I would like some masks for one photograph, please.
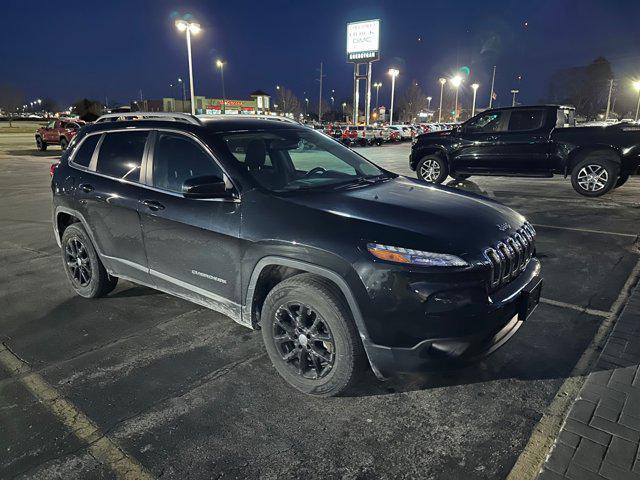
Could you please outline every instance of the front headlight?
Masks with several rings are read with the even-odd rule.
[[[368,243],[367,248],[370,253],[377,258],[391,262],[427,266],[452,267],[463,267],[468,265],[464,260],[454,255],[430,252],[384,245],[373,243]]]

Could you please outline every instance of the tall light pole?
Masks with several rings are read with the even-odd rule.
[[[224,70],[225,62],[220,59],[216,60],[216,66],[220,69],[222,85],[222,89],[223,109],[222,111],[224,115],[226,112],[226,100],[225,91],[224,74]]]
[[[476,97],[478,88],[479,88],[479,84],[475,83],[471,85],[471,86],[473,90],[473,95],[472,110],[471,117],[475,116]]]
[[[496,66],[493,66],[493,70],[490,95],[489,105],[489,109],[491,109],[494,95],[495,76],[496,72]]]
[[[379,108],[379,90],[382,85],[382,83],[380,82],[375,82],[373,85],[374,88],[376,88],[376,108]]]
[[[309,99],[307,98],[303,99],[305,100],[305,110],[304,114],[306,118],[307,116],[309,103]]]
[[[196,35],[200,32],[201,28],[198,23],[190,22],[180,19],[181,20],[176,20],[175,25],[180,32],[186,32],[189,71],[190,83],[191,111],[192,115],[195,115],[194,84],[193,81],[192,56],[191,51],[191,34]]]
[[[334,95],[330,97],[332,107],[331,108],[332,112],[334,111],[335,101]]]
[[[177,80],[180,85],[181,85],[182,91],[182,102],[183,100],[182,108],[182,112],[184,112],[184,109],[186,101],[186,94],[185,83],[180,76]]]
[[[427,110],[430,110],[430,106],[432,99],[432,97],[430,96],[427,97],[428,105]]]
[[[347,105],[346,102],[343,102],[342,105],[343,117],[345,117],[345,121],[346,123],[346,119],[345,110]]]
[[[458,118],[458,100],[459,88],[462,82],[462,77],[459,75],[457,75],[450,79],[450,82],[455,89],[455,93],[454,116],[454,122],[457,122]]]
[[[638,91],[638,100],[635,117],[635,121],[638,121],[639,116],[640,112],[640,80],[633,81],[633,85],[634,89]]]
[[[389,68],[388,73],[391,77],[392,80],[391,97],[390,112],[389,125],[393,125],[393,118],[394,100],[395,80],[396,78],[399,74],[399,70],[395,69],[390,69]]]
[[[439,112],[438,122],[441,123],[442,119],[442,115],[443,97],[443,90],[447,80],[445,78],[441,78],[440,77],[439,82],[441,85],[440,95]]]
[[[516,96],[519,92],[519,90],[517,89],[512,89],[511,92],[513,96],[512,101],[512,106],[515,106],[516,104]]]

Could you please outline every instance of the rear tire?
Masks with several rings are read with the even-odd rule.
[[[63,136],[60,140],[60,146],[62,151],[65,151],[67,148],[69,143],[67,139],[64,137]]]
[[[276,370],[291,386],[306,394],[325,397],[338,395],[350,388],[366,365],[366,356],[349,308],[337,287],[325,279],[311,274],[299,274],[280,282],[269,292],[262,308],[260,320],[262,334],[267,352]]]
[[[442,183],[448,177],[448,167],[446,161],[439,155],[425,155],[418,163],[416,169],[416,173],[418,178],[426,182],[438,184]]]
[[[42,137],[38,136],[36,138],[36,145],[39,151],[46,151],[47,147],[47,143],[43,141]]]
[[[117,286],[118,278],[109,275],[101,262],[91,241],[83,226],[79,223],[70,224],[65,230],[61,238],[63,267],[72,287],[78,295],[87,298],[95,298],[107,295]]]
[[[616,162],[612,159],[612,154],[608,152],[593,152],[575,165],[572,171],[571,178],[572,185],[575,191],[582,195],[590,197],[596,197],[604,195],[612,189],[616,183],[618,176],[619,167]]]

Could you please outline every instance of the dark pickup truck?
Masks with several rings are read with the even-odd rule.
[[[439,184],[449,176],[459,180],[475,175],[550,177],[557,174],[571,177],[573,188],[582,195],[594,197],[602,195],[626,182],[630,175],[638,173],[640,162],[640,124],[622,123],[605,126],[589,126],[575,127],[574,108],[555,105],[539,105],[495,109],[484,111],[451,130],[424,134],[414,140],[410,157],[410,166],[421,180]]]

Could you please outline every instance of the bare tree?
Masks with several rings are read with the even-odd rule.
[[[606,106],[609,82],[613,75],[610,63],[604,57],[598,57],[590,65],[573,67],[557,71],[551,78],[548,90],[548,101],[555,103],[568,104],[573,105],[576,109],[577,113],[591,119],[596,117],[597,113],[603,110]]]
[[[290,113],[297,117],[301,114],[303,110],[302,105],[300,101],[291,90],[281,87],[279,90],[280,93],[277,98],[278,110],[284,113]]]
[[[9,84],[0,84],[0,106],[6,113],[9,118],[10,125],[11,127],[11,119],[16,112],[24,103],[24,96],[23,92]]]
[[[417,114],[427,108],[428,102],[427,98],[422,89],[418,86],[416,81],[412,81],[410,86],[403,93],[398,102],[398,106],[399,118],[403,121],[412,121],[419,115]]]

